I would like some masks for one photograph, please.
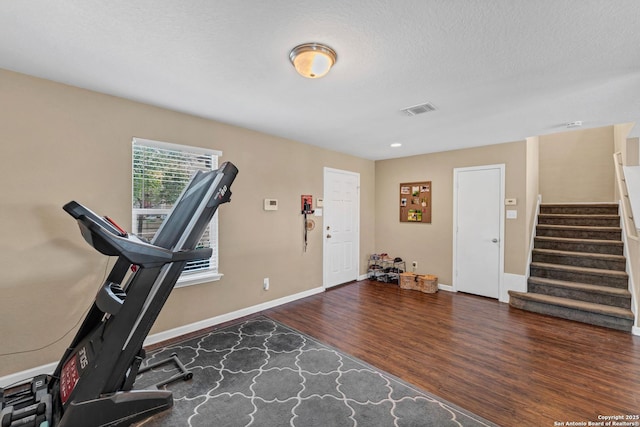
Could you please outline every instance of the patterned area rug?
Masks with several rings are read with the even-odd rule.
[[[175,353],[194,375],[192,380],[175,382],[165,386],[174,393],[174,408],[137,424],[141,426],[183,426],[266,427],[289,426],[295,427],[402,426],[494,426],[494,424],[428,393],[419,390],[392,376],[275,321],[262,316],[220,329],[203,336],[163,348],[148,355],[147,364]],[[166,370],[153,370],[139,376],[135,386],[154,383],[175,373],[168,364]]]

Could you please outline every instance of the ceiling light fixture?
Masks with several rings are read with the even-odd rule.
[[[391,142],[390,147],[395,148],[401,147],[403,145],[400,143],[392,143]]]
[[[290,53],[289,57],[297,72],[304,77],[309,78],[319,78],[327,74],[330,69],[337,62],[337,55],[335,51],[329,47],[325,45],[317,43],[306,43],[294,47]]]

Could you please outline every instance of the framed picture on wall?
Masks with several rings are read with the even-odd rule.
[[[419,223],[431,223],[432,201],[432,184],[430,180],[421,182],[401,183],[399,193],[400,222]]]

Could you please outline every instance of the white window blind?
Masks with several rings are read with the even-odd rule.
[[[134,234],[143,239],[151,241],[164,219],[168,214],[196,170],[212,170],[218,168],[218,158],[222,152],[137,138],[133,138],[132,160],[133,192],[132,203],[132,229]],[[191,284],[214,280],[219,277],[218,266],[218,217],[216,213],[203,235],[197,247],[201,248],[210,247],[213,251],[212,258],[188,262],[177,284]]]

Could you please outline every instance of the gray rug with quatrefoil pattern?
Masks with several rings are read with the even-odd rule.
[[[152,352],[147,359],[149,363],[177,353],[180,359],[194,375],[192,380],[175,382],[166,386],[174,395],[174,407],[141,423],[137,426],[242,427],[267,427],[290,426],[294,427],[451,426],[495,426],[486,420],[408,384],[367,364],[268,318],[260,317],[229,326],[199,337]],[[175,373],[170,366],[164,370],[153,370],[139,376],[136,385],[154,383]]]

